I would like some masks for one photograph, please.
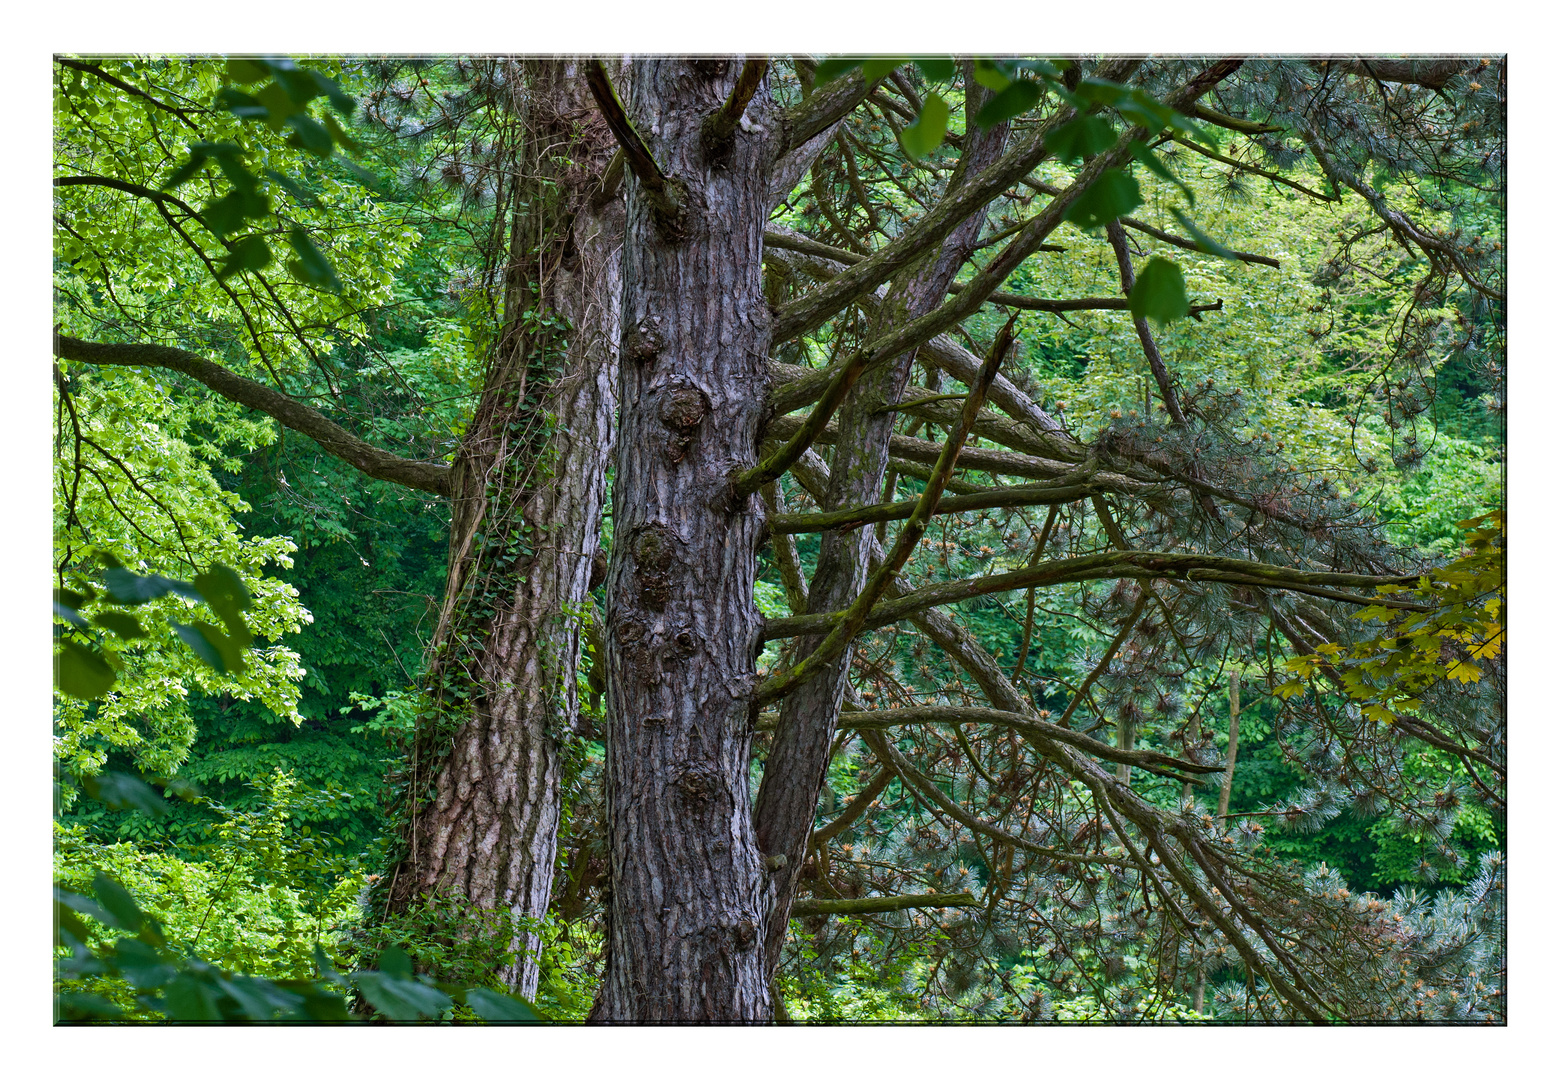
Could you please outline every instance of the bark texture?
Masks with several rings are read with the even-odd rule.
[[[620,414],[607,623],[609,726],[607,785],[611,864],[606,973],[592,1020],[611,1023],[766,1022],[772,1009],[762,961],[765,873],[753,834],[748,776],[760,617],[752,596],[764,510],[757,496],[735,498],[731,476],[753,465],[768,383],[769,312],[762,293],[761,261],[774,104],[761,83],[727,147],[713,155],[701,139],[702,124],[730,95],[743,64],[734,58],[653,58],[634,61],[628,114],[682,208],[676,218],[635,179],[630,181],[625,249]]]
[[[578,608],[588,598],[613,439],[623,211],[621,201],[595,205],[591,196],[614,148],[580,81],[576,61],[539,57],[514,64],[523,141],[511,176],[513,215],[505,283],[505,327],[452,475],[452,527],[449,578],[434,645],[430,693],[436,705],[435,729],[420,737],[411,766],[412,812],[404,857],[392,875],[390,909],[406,911],[431,895],[455,897],[483,909],[539,920],[545,916],[552,890],[560,812],[561,743],[578,727],[579,705],[574,674],[581,653]],[[535,996],[537,935],[524,931],[511,941],[519,960],[501,973],[514,991]]]
[[[848,647],[830,666],[792,692],[781,704],[779,724],[756,801],[756,832],[761,849],[771,860],[785,862],[772,876],[771,910],[766,929],[766,970],[773,975],[786,937],[788,914],[804,860],[854,651]],[[899,401],[908,382],[916,352],[915,348],[868,368],[842,404],[826,511],[881,502],[896,413],[882,406]],[[976,243],[986,214],[982,207],[952,230],[941,246],[900,274],[879,306],[869,341],[936,308]],[[823,531],[817,566],[809,591],[809,612],[836,611],[850,606],[866,580],[871,530]],[[1006,136],[1006,123],[983,132],[973,128],[949,191],[955,191],[964,177],[976,175],[1000,157]],[[806,637],[793,648],[792,662],[799,661],[823,641],[823,637]],[[973,81],[967,116],[977,112],[979,89]]]

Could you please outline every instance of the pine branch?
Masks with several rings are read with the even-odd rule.
[[[968,724],[1002,727],[1045,742],[1065,744],[1101,759],[1154,771],[1172,769],[1201,774],[1219,773],[1224,769],[1223,764],[1207,765],[1152,751],[1122,749],[1094,739],[1084,733],[1037,719],[1032,715],[987,708],[956,706],[915,706],[884,710],[875,710],[842,714],[841,725],[859,731],[879,730],[912,725],[941,724],[953,725]],[[1186,780],[1184,776],[1173,776],[1179,780]],[[1156,775],[1173,775],[1159,771]]]
[[[916,909],[981,906],[981,901],[968,892],[940,894],[909,895],[837,900],[806,898],[800,898],[793,901],[790,912],[792,918],[828,915],[853,916]]]
[[[945,515],[993,508],[1066,504],[1086,498],[1096,490],[1089,482],[1059,482],[987,488],[975,493],[942,497],[932,511],[933,515]],[[850,531],[868,524],[910,518],[920,500],[908,499],[868,506],[852,507],[835,511],[800,514],[777,514],[770,519],[769,526],[773,534],[813,533],[833,530]]]
[[[1330,586],[1370,587],[1415,584],[1418,575],[1379,576],[1305,571],[1247,560],[1202,554],[1138,551],[1111,551],[1059,560],[999,574],[941,583],[919,589],[879,606],[861,623],[860,630],[870,630],[907,618],[911,613],[984,595],[1032,587],[1110,578],[1203,581],[1312,593]],[[845,611],[767,620],[760,640],[826,633],[844,621]],[[1325,597],[1362,606],[1386,604],[1381,597],[1339,593]]]

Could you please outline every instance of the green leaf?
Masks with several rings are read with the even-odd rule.
[[[171,812],[164,797],[147,783],[132,774],[115,771],[109,771],[93,776],[82,776],[80,780],[83,791],[88,797],[115,809],[134,809],[155,818],[165,817]]]
[[[223,1019],[219,1004],[219,994],[215,987],[191,974],[182,973],[168,984],[163,991],[163,1011],[174,1021],[184,1023],[219,1023]]]
[[[80,629],[87,629],[89,625],[86,619],[80,615],[76,608],[62,603],[57,598],[53,603],[53,614],[62,620]]]
[[[983,57],[977,57],[974,62],[974,75],[976,82],[994,93],[999,93],[1006,89],[1012,80],[1012,64]]]
[[[1221,146],[1220,139],[1213,129],[1194,123],[1180,113],[1172,111],[1169,121],[1169,126],[1195,141],[1216,152],[1220,152]]]
[[[1179,188],[1188,201],[1189,205],[1196,205],[1196,194],[1180,178],[1176,176],[1162,158],[1157,155],[1145,144],[1138,140],[1130,140],[1129,150],[1133,157],[1147,168],[1153,174],[1173,184]]]
[[[1003,121],[1025,113],[1036,105],[1041,99],[1043,91],[1039,83],[1030,79],[1017,79],[995,94],[979,111],[975,119],[976,124],[983,128],[989,128]]]
[[[209,570],[193,579],[192,584],[210,608],[232,628],[240,613],[251,608],[252,602],[247,588],[237,573],[223,564],[213,564]]]
[[[1115,106],[1118,112],[1125,118],[1146,128],[1150,134],[1159,134],[1171,121],[1173,110],[1141,90],[1134,90],[1124,98],[1119,98]]]
[[[54,940],[56,945],[69,946],[71,939],[82,944],[86,943],[90,935],[87,926],[72,909],[57,897],[60,890],[56,889],[55,910],[55,935]]]
[[[342,291],[342,283],[329,262],[312,242],[304,230],[296,228],[290,231],[290,243],[298,258],[289,262],[289,269],[300,282],[325,288],[334,292]]]
[[[380,971],[395,978],[408,979],[413,978],[413,966],[409,955],[398,946],[390,945],[381,954],[378,961]]]
[[[1177,220],[1189,233],[1203,251],[1223,258],[1234,259],[1235,253],[1216,241],[1197,226],[1189,216],[1174,208],[1170,211]]]
[[[1143,202],[1135,180],[1116,169],[1108,169],[1077,198],[1065,213],[1065,219],[1086,230],[1101,227],[1135,208]]]
[[[436,988],[414,979],[392,977],[381,972],[359,972],[355,977],[355,984],[374,1008],[392,1021],[411,1022],[424,1017],[436,1017],[453,1005],[452,998]]]
[[[242,192],[234,190],[218,199],[210,201],[202,207],[201,216],[206,225],[219,237],[227,237],[243,226],[245,220],[248,203]]]
[[[900,138],[901,145],[910,157],[919,158],[929,154],[941,144],[946,131],[949,112],[946,101],[939,94],[933,93],[925,100],[922,111],[916,122],[902,130]]]
[[[201,169],[207,160],[205,152],[192,147],[190,156],[162,185],[163,190],[171,190],[195,176]]]
[[[264,119],[268,114],[268,110],[253,96],[233,87],[224,87],[217,92],[215,101],[226,108],[235,115],[243,119]]]
[[[126,613],[115,611],[103,611],[93,618],[93,623],[126,640],[142,639],[148,636],[137,619]]]
[[[1151,259],[1139,274],[1128,298],[1129,308],[1135,317],[1152,319],[1159,323],[1164,324],[1186,316],[1189,306],[1182,272],[1176,264],[1158,256]]]
[[[1111,147],[1116,141],[1116,131],[1109,122],[1099,116],[1083,116],[1063,125],[1045,137],[1045,146],[1063,162],[1069,163],[1095,155]]]
[[[538,1024],[546,1022],[530,1002],[515,995],[501,994],[482,988],[473,988],[465,992],[465,1002],[480,1018],[489,1023]]]
[[[271,1021],[278,1013],[290,1013],[303,1003],[304,999],[301,995],[285,990],[270,980],[244,975],[217,977],[218,986],[243,1012],[248,1018],[257,1022]]]
[[[946,81],[954,77],[956,69],[954,58],[946,56],[924,56],[912,58],[914,63],[918,66],[927,79],[934,82]]]
[[[1061,77],[1061,70],[1056,66],[1047,60],[1038,58],[1028,58],[1012,62],[1016,70],[1027,70],[1048,79],[1057,79]],[[1063,62],[1063,67],[1071,66],[1073,62]]]
[[[125,939],[116,943],[113,952],[113,961],[130,984],[140,990],[154,989],[165,985],[178,974],[177,969],[166,961],[160,952],[145,942],[133,939]]]
[[[84,700],[89,700],[100,697],[112,687],[116,679],[116,673],[98,651],[67,638],[62,640],[62,650],[56,657],[56,687],[62,694]]]
[[[274,131],[280,132],[290,118],[302,109],[302,102],[297,102],[280,81],[274,81],[261,88],[255,95],[256,100],[267,109],[265,123]]]
[[[270,264],[272,257],[270,249],[263,236],[256,234],[251,234],[237,241],[230,251],[229,255],[217,272],[217,279],[222,280],[244,271],[257,271]]]
[[[200,594],[191,584],[155,574],[139,575],[121,566],[109,566],[103,572],[103,579],[111,602],[127,606],[136,606],[161,597],[171,592],[188,599],[199,601],[203,599]]]
[[[199,658],[220,673],[243,671],[244,664],[244,651],[250,642],[243,639],[246,635],[226,635],[218,628],[209,623],[199,622],[192,625],[175,622],[169,623],[178,635],[196,653]]]
[[[93,881],[93,891],[104,910],[113,916],[113,925],[139,935],[150,944],[162,942],[162,936],[155,922],[141,910],[130,893],[116,880],[100,871],[95,874]]]
[[[909,62],[909,57],[899,56],[895,57],[875,57],[867,58],[862,62],[863,78],[869,83],[884,78],[897,68]]]
[[[329,158],[334,151],[334,142],[330,133],[321,123],[301,112],[288,117],[286,124],[294,130],[298,145],[321,158]]]
[[[356,151],[360,149],[359,145],[346,131],[334,116],[326,112],[322,122],[337,145],[348,151]]]
[[[295,180],[291,177],[274,169],[267,168],[264,172],[265,177],[273,181],[289,193],[300,205],[313,207],[317,205],[317,200]]]
[[[257,58],[237,57],[229,57],[226,62],[227,77],[234,82],[245,85],[263,81],[271,74],[270,66],[265,60]]]
[[[311,70],[309,74],[313,79],[316,85],[328,98],[332,106],[341,116],[350,118],[356,106],[356,101],[352,96],[343,91],[337,82],[320,72]],[[327,114],[326,123],[330,124],[333,120]]]
[[[105,925],[118,928],[113,916],[95,901],[85,896],[55,886],[54,891],[54,898],[57,905],[93,919]],[[75,928],[70,931],[75,934]]]
[[[834,56],[825,59],[819,63],[815,73],[815,85],[821,85],[840,77],[862,66],[865,61],[864,57]]]
[[[1090,77],[1082,79],[1072,92],[1078,100],[1087,104],[1096,104],[1114,107],[1131,96],[1128,89],[1116,83]]]
[[[80,593],[67,589],[60,588],[54,590],[53,597],[55,602],[73,609],[78,610],[96,596],[88,587],[87,593]]]
[[[99,994],[70,992],[57,995],[56,1002],[63,1019],[67,1022],[101,1018],[112,1019],[123,1016],[123,1010]]]

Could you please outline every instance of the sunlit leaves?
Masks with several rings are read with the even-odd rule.
[[[171,621],[170,626],[201,660],[220,673],[241,672],[244,667],[244,654],[254,640],[240,613],[251,606],[248,590],[234,570],[219,563],[189,583],[156,574],[138,575],[113,561],[101,571],[106,601],[123,606],[139,606],[169,595],[206,603],[225,624],[227,632],[205,621],[188,624]],[[92,646],[65,636],[57,661],[57,689],[73,698],[90,699],[101,697],[113,687],[117,677],[113,657]],[[91,623],[126,641],[149,637],[139,620],[125,613],[109,610],[94,614]],[[78,630],[89,628],[79,609],[91,599],[88,594],[57,589],[54,604],[55,616]]]
[[[215,101],[241,120],[259,121],[275,133],[290,130],[286,143],[321,159],[331,158],[338,146],[351,150],[356,146],[338,120],[327,112],[322,121],[309,114],[309,102],[324,95],[341,116],[350,116],[356,104],[334,81],[315,69],[301,67],[286,57],[239,58],[231,58],[224,67],[228,77],[243,86],[270,79],[252,93],[225,85],[215,94]],[[200,218],[211,231],[223,239],[240,231],[247,222],[264,220],[271,214],[271,201],[261,188],[262,179],[274,180],[297,199],[303,192],[297,183],[272,167],[256,174],[246,162],[243,150],[235,143],[197,142],[191,146],[188,157],[163,184],[169,191],[196,177],[208,162],[215,163],[233,190],[206,203]],[[287,265],[298,281],[340,292],[341,284],[334,269],[301,229],[293,228],[289,239],[298,257]],[[262,271],[273,259],[265,237],[253,233],[234,242],[215,274],[219,282],[240,273]]]
[[[546,1023],[546,1018],[526,999],[485,989],[442,985],[415,973],[408,955],[396,945],[383,950],[378,969],[339,974],[315,945],[317,979],[275,979],[232,973],[172,946],[159,920],[144,911],[127,887],[109,875],[98,871],[92,881],[93,898],[55,887],[55,944],[71,954],[58,961],[58,975],[68,982],[92,976],[117,977],[130,987],[139,1018],[187,1023],[268,1023],[280,1021],[342,1024],[354,1021],[345,1008],[344,991],[354,987],[380,1017],[395,1023],[446,1019],[458,1003],[464,1003],[480,1021],[510,1024]],[[56,996],[57,1017],[65,1023],[124,1017],[127,1010],[99,994],[72,989]]]

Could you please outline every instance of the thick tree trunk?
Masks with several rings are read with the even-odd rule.
[[[613,437],[623,209],[620,200],[598,206],[591,199],[615,145],[597,116],[573,60],[529,59],[514,65],[513,101],[523,117],[521,144],[510,178],[513,215],[505,285],[505,327],[453,474],[450,571],[431,664],[432,730],[421,731],[410,768],[411,815],[404,854],[391,879],[389,908],[405,912],[434,895],[534,921],[545,917],[552,889],[560,812],[560,741],[577,729],[579,706],[575,676],[580,654],[579,607],[589,595]],[[537,934],[523,931],[510,941],[519,958],[501,973],[508,985],[528,998],[537,992]]]
[[[766,929],[766,972],[773,975],[785,943],[788,915],[810,836],[854,652],[848,647],[832,665],[788,695],[781,704],[779,724],[756,801],[756,833],[764,856],[785,863],[772,877],[772,907]],[[826,511],[880,502],[894,422],[900,414],[882,409],[883,404],[899,401],[907,385],[916,349],[867,370],[842,404]],[[954,277],[973,250],[985,218],[984,208],[957,227],[936,251],[911,266],[893,282],[877,314],[869,340],[933,310],[943,300]],[[816,570],[809,591],[810,612],[844,611],[856,597],[866,581],[869,548],[876,537],[870,529],[823,532]],[[963,177],[977,174],[1001,156],[1007,124],[983,132],[972,126],[968,145],[949,189],[954,190]],[[792,656],[798,661],[821,643],[823,637],[809,637],[794,644]],[[972,81],[966,115],[974,115],[982,92]]]
[[[773,105],[761,83],[729,147],[709,150],[701,127],[738,83],[738,60],[654,58],[635,61],[629,119],[668,180],[661,195],[638,178],[631,182],[625,248],[620,417],[607,623],[609,725],[607,787],[611,858],[607,968],[593,1020],[608,1022],[765,1022],[771,1013],[762,960],[765,878],[750,815],[749,763],[761,618],[752,597],[764,510],[757,496],[735,498],[731,476],[754,464],[768,381],[769,313],[762,294],[761,263]]]

